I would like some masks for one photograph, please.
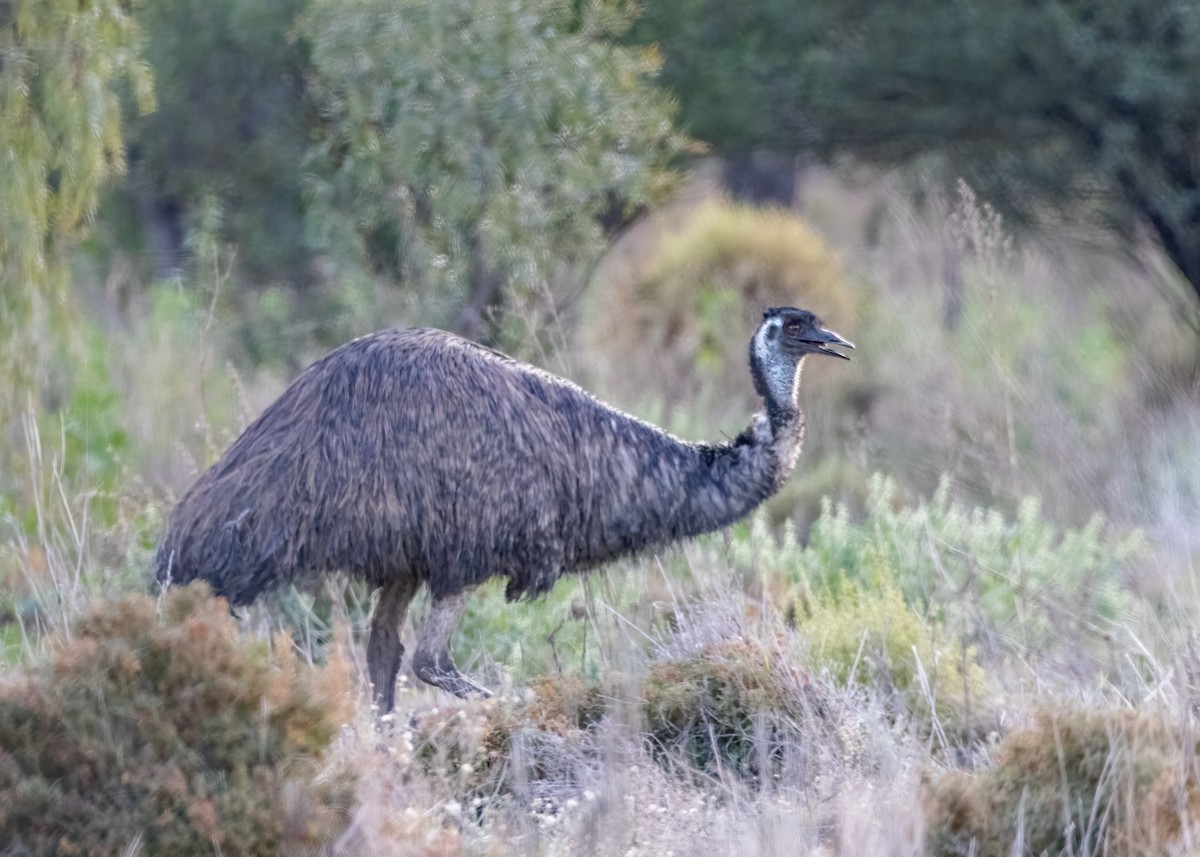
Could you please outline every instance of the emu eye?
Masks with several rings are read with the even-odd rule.
[[[786,332],[790,334],[795,334],[799,332],[801,326],[799,322],[795,321],[791,321],[785,324],[785,328]]]

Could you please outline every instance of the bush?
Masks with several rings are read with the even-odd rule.
[[[1161,712],[1144,710],[1082,710],[1042,711],[1031,728],[1011,733],[1002,746],[995,766],[979,774],[951,771],[931,785],[927,798],[929,853],[936,855],[968,855],[1006,857],[1010,854],[1106,854],[1111,856],[1161,854],[1179,841],[1184,825],[1195,819],[1200,807],[1200,790],[1195,767],[1197,745],[1194,737],[1187,738]]]
[[[563,661],[590,677],[598,675],[596,645],[588,653],[585,639],[589,629],[581,616],[584,596],[580,577],[568,577],[539,599],[527,602],[509,602],[505,596],[505,580],[495,579],[479,587],[468,604],[454,637],[454,651],[467,663],[482,655],[504,666],[505,673],[514,681],[524,682],[562,667],[557,661],[561,652]],[[580,652],[587,652],[586,662],[577,661]]]
[[[965,507],[952,499],[950,483],[944,481],[930,502],[902,507],[893,482],[877,474],[870,481],[865,519],[855,524],[847,507],[826,502],[803,548],[790,529],[778,545],[767,535],[736,546],[735,559],[794,584],[836,596],[847,583],[870,586],[880,578],[894,578],[905,602],[923,614],[956,623],[964,620],[970,639],[998,648],[1037,654],[1052,645],[1068,643],[1074,650],[1096,630],[1125,617],[1132,604],[1121,578],[1144,547],[1141,534],[1114,534],[1098,516],[1079,530],[1062,530],[1045,521],[1035,500],[1026,500],[1011,519],[995,509]]]
[[[841,686],[852,682],[898,695],[907,711],[935,729],[942,730],[942,738],[969,738],[980,730],[975,719],[986,711],[987,696],[983,672],[976,661],[973,649],[952,637],[940,622],[925,619],[906,604],[888,569],[872,584],[844,582],[837,590],[823,590],[798,597],[793,610],[798,631],[808,639],[811,669],[825,671]]]
[[[149,596],[95,602],[70,631],[53,638],[46,661],[11,673],[0,686],[0,852],[43,855],[114,854],[138,845],[147,853],[296,854],[314,852],[344,828],[352,787],[347,774],[319,775],[323,756],[348,710],[350,680],[343,663],[336,660],[320,671],[298,663],[286,635],[271,645],[239,636],[224,600],[213,599],[204,585],[193,585],[168,592],[159,610]]]
[[[826,675],[837,687],[857,686],[877,693],[894,714],[911,714],[949,739],[968,739],[987,727],[992,695],[973,648],[958,630],[920,603],[907,602],[899,585],[898,573],[885,552],[866,548],[844,567],[824,565],[816,532],[807,548],[799,544],[794,526],[785,525],[777,536],[768,523],[767,515],[759,514],[731,540],[727,560],[745,578],[764,588],[763,599],[782,613],[787,625],[794,627],[806,647],[799,661],[814,675]]]
[[[644,276],[611,285],[600,299],[606,303],[590,315],[586,340],[605,344],[605,359],[620,388],[658,393],[671,407],[704,389],[715,402],[754,402],[753,388],[746,382],[747,343],[765,307],[792,304],[813,310],[841,333],[852,334],[856,308],[851,290],[837,257],[802,219],[783,210],[764,210],[710,202],[691,215],[682,230],[664,239]]]
[[[796,738],[796,722],[803,722],[807,701],[803,691],[803,678],[762,647],[741,637],[712,645],[690,658],[653,663],[642,688],[648,731],[661,748],[681,750],[684,759],[699,770],[716,773],[723,770],[745,777],[758,777],[780,762],[786,737]]]
[[[598,596],[611,608],[625,615],[646,612],[654,589],[646,574],[628,564],[612,566],[605,574],[590,581],[579,575],[564,575],[549,592],[532,601],[510,602],[505,595],[506,580],[496,577],[475,589],[453,638],[453,653],[461,664],[501,665],[505,677],[495,679],[501,683],[529,683],[550,673],[575,673],[592,682],[602,677],[606,648],[613,646],[611,626],[596,603]]]
[[[411,721],[411,738],[417,759],[428,773],[439,779],[458,779],[456,785],[462,794],[472,797],[493,795],[508,788],[514,738],[522,732],[532,745],[559,745],[542,755],[541,763],[522,772],[522,777],[546,778],[569,766],[564,748],[578,747],[589,728],[600,720],[605,710],[600,689],[573,676],[547,676],[535,682],[517,699],[494,698],[481,703],[454,703],[418,713]]]

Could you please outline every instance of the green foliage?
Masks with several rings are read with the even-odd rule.
[[[969,508],[953,500],[949,482],[945,482],[930,501],[916,506],[900,506],[894,482],[877,474],[870,482],[865,520],[855,524],[847,507],[826,501],[804,547],[799,546],[790,527],[777,546],[768,534],[734,547],[736,560],[815,591],[841,598],[847,583],[870,588],[878,581],[895,581],[907,604],[957,622],[968,621],[970,637],[1031,653],[1069,638],[1076,647],[1097,627],[1103,628],[1124,617],[1130,603],[1121,577],[1144,547],[1140,534],[1116,535],[1097,516],[1083,529],[1061,531],[1043,518],[1036,500],[1022,502],[1015,518],[1007,518],[995,509]]]
[[[890,167],[935,155],[947,179],[963,179],[1012,216],[1045,222],[1047,213],[1111,231],[1128,242],[1148,229],[1196,290],[1200,293],[1200,169],[1194,156],[1200,125],[1193,97],[1200,80],[1200,12],[1191,0],[1105,0],[1031,4],[1014,0],[986,3],[869,3],[826,0],[798,5],[786,0],[759,0],[744,4],[689,2],[652,3],[637,39],[660,42],[665,58],[664,81],[682,95],[683,115],[700,137],[734,151],[760,146],[810,150],[831,161],[850,158]]]
[[[0,215],[0,282],[3,286],[5,336],[11,335],[32,297],[26,290],[46,288],[52,280],[60,242],[77,239],[93,215],[101,186],[124,169],[119,92],[122,85],[132,85],[143,109],[152,105],[150,76],[138,60],[139,34],[128,0],[15,0],[0,9]]]
[[[298,662],[286,635],[270,646],[240,637],[224,603],[199,586],[171,590],[159,609],[148,596],[94,602],[69,631],[55,638],[46,661],[12,672],[0,685],[0,852],[40,855],[109,854],[140,846],[147,853],[200,853],[215,850],[225,854],[313,853],[341,832],[352,787],[346,774],[322,772],[322,757],[336,733],[349,693],[349,679],[343,664],[315,670]]]
[[[37,379],[34,370],[48,340],[61,334],[67,273],[66,252],[85,233],[94,213],[101,187],[125,169],[119,93],[126,85],[132,87],[143,110],[153,103],[150,76],[137,57],[140,39],[130,0],[15,0],[0,5],[0,375],[6,382],[0,389],[0,433],[13,432],[16,415]],[[13,465],[6,444],[0,454],[0,494],[11,490]]]
[[[453,648],[464,664],[482,652],[503,668],[513,681],[524,682],[549,673],[565,671],[595,680],[601,673],[602,644],[596,638],[596,627],[589,617],[587,604],[594,599],[579,577],[572,576],[558,582],[549,593],[532,601],[510,602],[504,597],[505,579],[495,579],[478,588],[468,604],[453,641]],[[617,611],[632,611],[644,598],[644,574],[615,572],[608,577],[609,587],[603,601]]]
[[[894,712],[914,718],[924,731],[935,731],[941,740],[958,741],[970,738],[989,727],[993,697],[972,645],[923,602],[906,602],[892,558],[872,545],[863,545],[861,551],[837,570],[827,569],[819,552],[828,547],[815,528],[808,548],[798,545],[793,527],[788,523],[778,535],[768,525],[766,516],[759,514],[748,527],[739,528],[729,544],[728,561],[732,567],[764,589],[764,598],[785,617],[787,624],[795,629],[804,651],[796,660],[813,675],[824,675],[840,686],[854,685],[877,692]],[[828,526],[824,517],[815,526]]]
[[[116,496],[123,473],[122,458],[128,450],[128,435],[122,424],[122,411],[119,394],[114,386],[106,339],[98,330],[81,320],[77,325],[76,359],[64,354],[59,356],[58,365],[72,368],[72,377],[62,383],[64,398],[59,407],[43,415],[40,436],[50,441],[59,440],[61,461],[55,462],[73,489],[92,493],[95,500],[92,506],[101,526],[112,525],[116,512]]]
[[[236,426],[234,380],[228,377],[227,368],[208,356],[213,344],[205,327],[207,307],[197,306],[196,296],[174,284],[159,283],[141,295],[140,315],[125,329],[106,329],[102,320],[80,316],[73,321],[70,341],[57,341],[53,350],[47,348],[39,367],[40,400],[27,401],[23,444],[31,454],[20,463],[19,487],[7,486],[15,523],[27,535],[39,531],[39,519],[64,491],[68,499],[86,498],[87,522],[101,531],[118,523],[126,500],[145,506],[136,477],[154,469],[160,473],[166,460],[178,460],[181,447],[195,452],[198,464],[206,464],[216,445],[225,445]],[[214,426],[224,437],[215,437]]]
[[[518,311],[532,299],[545,310],[547,297],[568,288],[575,267],[592,261],[602,248],[604,217],[649,202],[662,187],[664,162],[677,147],[667,100],[646,84],[655,67],[651,56],[612,43],[627,23],[624,3],[565,4],[554,0],[404,0],[358,0],[352,3],[315,0],[300,29],[309,41],[328,129],[313,154],[322,179],[314,181],[314,229],[321,248],[360,248],[378,269],[402,278],[426,297],[436,296],[444,319],[447,307],[468,306],[457,326],[475,335],[496,335],[501,320],[493,312],[503,303]]]
[[[780,660],[779,656],[746,639],[736,638],[711,646],[691,658],[654,662],[641,688],[648,731],[663,749],[677,749],[690,764],[702,771],[716,773],[725,770],[747,778],[766,774],[764,768],[776,763],[782,744],[801,718],[805,707],[801,677]]]
[[[294,20],[308,5],[303,0],[179,0],[146,4],[138,17],[146,34],[145,58],[154,71],[159,102],[157,111],[132,123],[130,135],[139,155],[124,191],[137,201],[141,218],[158,218],[162,224],[142,222],[142,229],[202,230],[206,207],[217,206],[223,215],[216,229],[220,240],[235,246],[240,277],[260,284],[281,280],[297,286],[309,281],[311,256],[306,252],[302,164],[317,118],[304,89],[309,69],[306,43],[293,37]]]
[[[835,589],[805,593],[794,607],[796,630],[809,642],[808,662],[814,671],[825,670],[838,684],[854,683],[899,694],[908,710],[927,725],[932,721],[945,737],[962,738],[977,730],[972,718],[986,710],[984,673],[977,663],[972,649],[950,635],[942,622],[925,619],[905,602],[890,572],[870,583],[845,581]]]
[[[801,6],[781,0],[761,0],[745,3],[723,3],[718,0],[670,0],[645,4],[644,15],[635,24],[629,38],[638,44],[655,44],[663,57],[662,83],[679,98],[681,118],[691,134],[725,152],[743,152],[761,146],[776,146],[782,151],[790,151],[799,117],[788,106],[800,55],[795,49],[785,49],[812,19],[812,3]]]
[[[995,766],[976,773],[950,771],[933,782],[927,796],[929,854],[938,855],[972,855],[1002,857],[1015,853],[1137,855],[1170,853],[1200,808],[1200,787],[1195,774],[1196,740],[1159,710],[1093,709],[1042,710],[1032,727],[1011,733],[1002,744]]]
[[[556,646],[571,657],[582,656],[587,627],[579,618],[572,615],[574,603],[582,596],[579,579],[563,580],[543,597],[531,602],[510,603],[504,598],[504,579],[497,579],[479,587],[469,603],[455,635],[454,650],[467,657],[483,652],[510,671],[515,680],[526,680],[546,673],[555,667],[554,660],[558,656]],[[592,657],[584,664],[571,663],[572,667],[583,666],[585,674],[594,676],[596,669],[594,645]]]

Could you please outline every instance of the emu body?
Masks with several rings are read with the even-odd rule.
[[[489,577],[504,576],[509,599],[543,593],[564,573],[587,570],[621,556],[726,526],[742,517],[778,490],[796,463],[805,426],[794,399],[804,353],[829,352],[828,343],[850,345],[802,310],[769,310],[749,349],[752,375],[767,408],[735,440],[715,445],[688,443],[603,404],[568,381],[445,332],[430,330],[388,330],[347,343],[308,369],[248,428],[186,494],[172,513],[156,558],[156,576],[162,584],[204,578],[233,604],[245,604],[280,583],[343,569],[381,589],[368,644],[368,671],[381,709],[390,710],[403,650],[398,633],[410,600],[422,585],[429,586],[433,605],[418,642],[412,666],[421,679],[462,696],[486,692],[457,671],[448,655],[448,642],[468,592]]]

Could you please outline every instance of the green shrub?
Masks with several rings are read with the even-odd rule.
[[[984,674],[976,661],[973,649],[948,634],[942,623],[924,618],[906,604],[890,572],[871,584],[843,582],[836,590],[825,590],[800,596],[793,609],[797,629],[808,640],[811,670],[828,672],[837,684],[855,683],[898,693],[908,711],[927,724],[931,722],[949,738],[966,738],[978,730],[975,718],[987,712]]]
[[[1163,714],[1154,710],[1074,710],[1041,712],[1032,727],[1011,733],[1002,744],[995,766],[980,773],[949,771],[930,786],[927,796],[928,845],[930,854],[1005,857],[1011,854],[1105,854],[1113,857],[1166,853],[1200,810],[1200,790],[1195,767],[1197,746],[1195,736],[1187,737]]]
[[[1062,531],[1045,520],[1036,501],[1024,501],[1013,519],[993,509],[967,507],[951,499],[950,483],[944,482],[929,503],[901,506],[893,481],[876,474],[870,481],[865,519],[856,524],[846,506],[826,502],[803,548],[790,528],[778,544],[759,523],[758,537],[734,543],[733,558],[743,565],[813,591],[837,594],[848,584],[873,586],[874,581],[894,579],[906,603],[928,616],[946,618],[954,626],[965,620],[969,635],[977,641],[1029,653],[1069,640],[1073,647],[1091,636],[1094,629],[1124,617],[1132,604],[1121,578],[1144,547],[1141,534],[1117,535],[1098,516],[1082,529]]]
[[[70,631],[53,638],[46,661],[13,672],[0,683],[0,852],[43,855],[117,854],[137,845],[147,854],[221,853],[225,855],[314,852],[344,828],[352,781],[344,773],[322,774],[322,757],[335,735],[349,697],[349,675],[340,661],[318,671],[298,663],[285,635],[272,646],[239,636],[224,601],[211,598],[205,586],[172,589],[159,609],[149,596],[95,602]]]
[[[604,640],[597,637],[607,633],[609,624],[603,615],[597,619],[593,593],[602,593],[604,603],[610,608],[626,615],[646,610],[649,586],[644,571],[618,566],[589,581],[578,575],[569,575],[558,581],[551,591],[532,601],[509,602],[505,596],[505,579],[496,578],[480,586],[470,598],[453,640],[453,651],[461,665],[481,656],[502,665],[508,677],[515,683],[527,683],[550,673],[572,672],[592,681],[601,678]]]

